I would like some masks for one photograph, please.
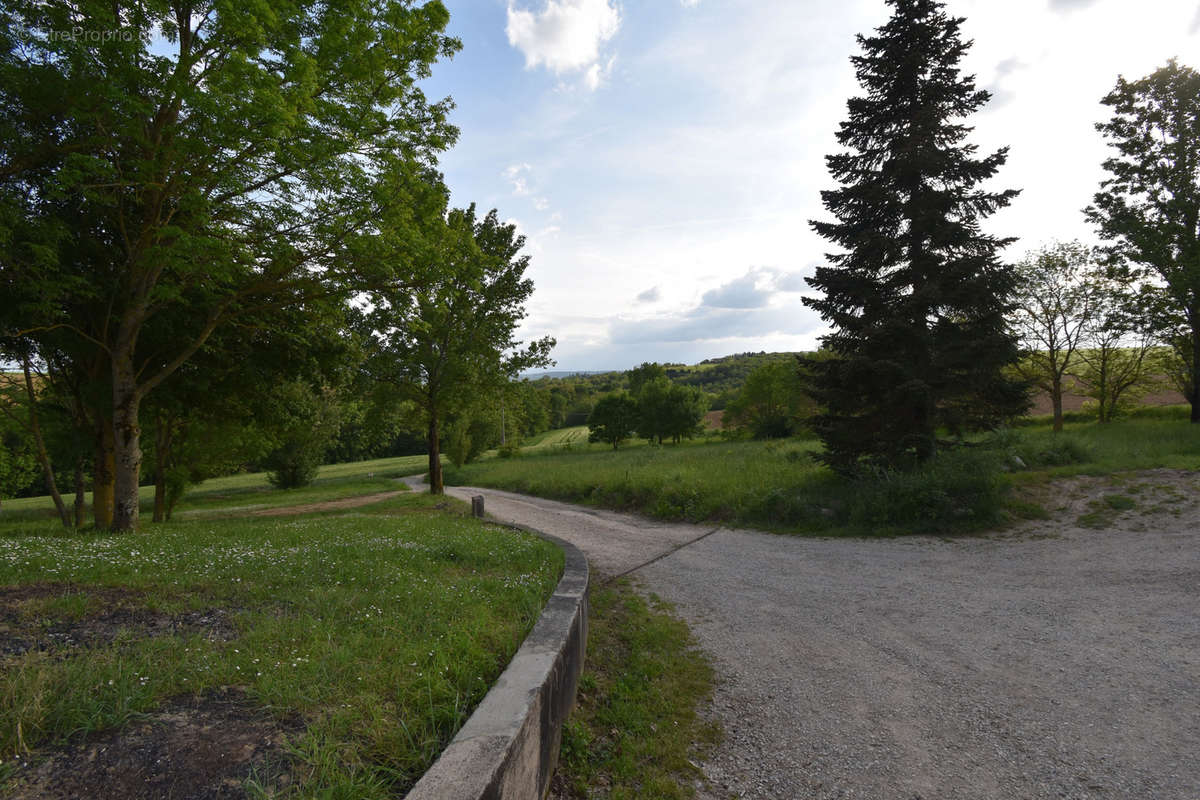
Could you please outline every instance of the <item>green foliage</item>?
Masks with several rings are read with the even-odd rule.
[[[637,432],[641,437],[662,443],[665,438],[677,443],[685,438],[690,439],[700,432],[702,419],[707,409],[707,400],[698,389],[674,384],[664,377],[659,377],[646,382],[637,398],[638,417]]]
[[[1090,249],[1078,242],[1056,242],[1029,253],[1016,269],[1017,279],[1011,323],[1022,344],[1021,358],[1015,365],[1017,371],[1026,382],[1051,396],[1056,424],[1060,429],[1062,424],[1062,397],[1070,380],[1068,371],[1075,365],[1078,353],[1098,323],[1103,296]]]
[[[852,59],[865,96],[852,98],[837,138],[847,151],[826,157],[837,188],[823,193],[824,206],[837,221],[812,223],[817,233],[842,248],[808,282],[823,295],[804,299],[834,329],[822,342],[835,357],[808,362],[815,399],[823,410],[812,423],[827,447],[821,459],[841,473],[855,473],[864,463],[891,468],[929,460],[937,451],[936,431],[944,427],[956,434],[992,427],[1024,410],[1024,389],[1002,373],[1017,357],[1016,342],[1007,330],[1003,314],[1014,283],[1012,272],[998,261],[998,251],[1011,241],[982,233],[984,219],[1010,203],[1016,191],[988,192],[980,187],[1006,162],[1006,149],[981,158],[966,140],[971,128],[962,121],[990,99],[958,65],[970,45],[961,38],[962,19],[950,18],[937,0],[888,0],[894,15],[875,35],[861,38],[862,54]]]
[[[340,423],[336,401],[330,392],[316,391],[302,382],[293,382],[280,388],[277,397],[283,421],[277,431],[277,445],[266,458],[264,464],[269,473],[271,484],[277,488],[292,489],[309,485],[316,476],[325,452],[337,431]]]
[[[19,421],[20,413],[14,401],[21,395],[3,391],[4,386],[0,385],[0,446],[0,500],[4,500],[29,487],[39,472],[39,468],[33,447],[23,426]],[[6,381],[7,376],[0,374],[0,381]]]
[[[589,442],[604,442],[612,445],[614,450],[637,432],[639,421],[639,409],[637,401],[630,395],[622,392],[603,396],[596,403],[588,420]]]
[[[1156,320],[1161,333],[1178,353],[1176,365],[1192,409],[1192,422],[1200,422],[1200,397],[1195,370],[1200,361],[1200,226],[1200,174],[1195,167],[1200,161],[1200,72],[1173,61],[1141,80],[1118,79],[1115,89],[1102,100],[1112,110],[1112,119],[1096,126],[1116,151],[1103,165],[1107,175],[1086,214],[1106,241],[1111,267],[1133,278],[1151,278],[1161,287],[1162,311]]]
[[[749,374],[737,395],[726,407],[723,419],[725,426],[748,430],[756,438],[787,438],[798,433],[805,419],[815,411],[814,404],[805,391],[801,375],[795,362],[787,361],[774,361],[762,365]]]
[[[184,8],[156,2],[131,11],[112,4],[22,0],[0,7],[0,203],[0,282],[5,287],[5,321],[20,319],[21,345],[59,373],[54,382],[78,388],[90,429],[117,431],[115,526],[136,528],[141,455],[139,406],[195,355],[216,331],[233,324],[252,328],[281,308],[318,316],[376,282],[413,278],[407,270],[422,219],[440,222],[445,193],[433,164],[458,133],[447,123],[450,101],[429,102],[421,86],[435,60],[452,55],[460,44],[443,33],[449,17],[442,3],[352,0],[331,5],[313,0],[265,7],[227,2]],[[101,41],[61,34],[71,30],[122,32]]]
[[[646,385],[655,380],[667,378],[666,370],[661,364],[649,362],[644,362],[639,366],[630,370],[625,373],[628,383],[629,393],[635,398],[639,396]]]
[[[386,383],[418,408],[429,431],[431,492],[442,492],[439,452],[443,424],[477,405],[481,397],[501,389],[523,370],[549,365],[554,339],[546,336],[523,347],[513,336],[525,313],[525,304],[533,291],[533,282],[524,277],[530,256],[519,254],[526,242],[513,225],[501,222],[495,209],[479,220],[473,205],[464,210],[451,210],[445,225],[429,235],[429,251],[418,287],[403,283],[377,292],[367,321],[375,346],[366,368],[375,381]],[[470,443],[456,449],[464,456],[470,451]]]

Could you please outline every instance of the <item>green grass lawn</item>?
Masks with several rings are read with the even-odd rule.
[[[538,616],[562,570],[562,551],[541,539],[476,521],[443,499],[410,493],[353,511],[281,518],[184,520],[149,526],[137,535],[67,534],[49,521],[31,521],[21,516],[0,520],[0,642],[0,779],[22,781],[22,761],[36,762],[40,748],[77,741],[93,732],[113,728],[180,695],[237,686],[253,705],[279,718],[303,720],[291,740],[286,762],[300,796],[379,798],[400,796],[432,762],[505,666]],[[115,608],[122,620],[176,621],[223,615],[223,636],[201,626],[158,626],[154,636],[132,623],[75,648],[55,644],[50,632],[111,619]],[[219,490],[255,490],[255,484],[243,475]],[[12,644],[25,638],[27,650]]]
[[[695,796],[693,783],[703,777],[696,765],[723,735],[719,725],[702,719],[696,709],[710,698],[715,680],[713,669],[697,646],[686,624],[675,615],[672,606],[653,595],[643,598],[626,578],[611,584],[595,586],[591,592],[587,662],[580,683],[578,704],[565,728],[558,777],[560,793],[569,798],[588,798],[603,786],[603,795],[613,800],[681,800]]]
[[[1200,427],[1187,422],[1187,408],[1151,409],[1105,426],[1090,421],[1070,421],[1062,434],[1054,434],[1048,419],[1028,420],[1015,429],[977,441],[978,446],[939,459],[937,463],[918,473],[885,475],[876,480],[852,482],[837,477],[810,459],[821,445],[811,438],[769,442],[709,440],[675,446],[621,448],[565,452],[536,448],[516,458],[487,460],[448,472],[448,482],[499,488],[616,509],[635,510],[665,519],[728,522],[786,531],[816,533],[903,533],[965,530],[993,525],[1005,516],[1007,486],[1070,474],[1099,473],[1160,467],[1200,470]],[[1000,470],[1022,462],[1027,468],[1000,474]]]
[[[225,514],[252,510],[303,504],[405,489],[396,478],[425,472],[428,462],[427,456],[417,455],[322,466],[315,481],[308,487],[284,490],[271,487],[266,472],[246,473],[211,479],[190,488],[176,507],[175,514],[182,518],[207,514]],[[29,519],[54,515],[53,506],[49,496],[5,500],[0,511],[0,522],[19,514]],[[142,514],[148,518],[153,510],[154,489],[151,485],[140,488]],[[74,496],[64,494],[64,501],[70,506]],[[91,494],[87,493],[87,503],[91,503]]]

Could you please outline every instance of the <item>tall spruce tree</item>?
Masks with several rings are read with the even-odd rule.
[[[863,53],[851,59],[866,96],[852,98],[837,138],[846,151],[827,157],[828,168],[841,187],[822,193],[824,205],[837,222],[813,221],[813,229],[842,248],[808,282],[824,295],[804,300],[834,328],[822,341],[831,358],[807,359],[802,368],[823,411],[812,421],[826,448],[823,460],[839,472],[852,473],[864,466],[905,467],[931,458],[938,449],[937,431],[944,428],[955,434],[991,427],[1024,410],[1026,389],[1002,371],[1018,357],[1017,345],[1004,324],[1014,280],[1012,269],[1000,263],[997,252],[1012,241],[984,234],[980,222],[1012,201],[1018,191],[989,192],[979,187],[1006,162],[1007,148],[982,158],[966,139],[973,129],[960,121],[983,106],[991,97],[957,66],[972,43],[961,38],[961,18],[949,17],[938,0],[887,0],[894,17],[872,37],[857,37]]]

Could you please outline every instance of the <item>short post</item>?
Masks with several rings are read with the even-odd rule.
[[[482,518],[484,515],[484,496],[472,496],[471,501],[472,515],[477,518]]]

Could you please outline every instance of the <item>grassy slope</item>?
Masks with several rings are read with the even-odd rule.
[[[631,509],[668,519],[728,521],[768,528],[822,533],[927,531],[925,509],[940,502],[952,516],[954,492],[992,492],[997,496],[980,499],[982,508],[998,510],[1003,487],[981,489],[983,468],[969,452],[960,463],[948,459],[942,474],[886,479],[867,486],[842,482],[808,457],[819,445],[810,439],[781,442],[708,442],[671,446],[526,455],[517,459],[484,461],[451,473],[456,483],[495,487],[612,508]],[[1200,427],[1188,424],[1184,409],[1156,409],[1116,423],[1070,422],[1061,437],[1052,433],[1048,420],[1035,420],[1007,434],[987,457],[998,459],[1017,453],[1034,470],[1013,474],[1011,481],[1030,482],[1058,475],[1166,467],[1200,469]],[[996,519],[990,511],[985,517],[967,518],[938,528],[968,527]]]
[[[427,467],[427,456],[418,455],[322,466],[313,485],[299,489],[277,490],[271,486],[265,473],[247,473],[211,479],[189,489],[176,508],[176,514],[184,516],[213,512],[225,513],[256,508],[280,507],[403,489],[394,479],[423,472]],[[53,514],[53,507],[49,496],[5,500],[0,515],[0,520],[9,519],[15,512],[32,516],[44,516]],[[154,488],[141,487],[142,513],[152,513]],[[64,495],[64,501],[71,505],[74,495]],[[87,501],[91,503],[91,494],[87,493]]]
[[[114,643],[73,652],[69,657],[33,651],[3,659],[0,693],[0,776],[20,749],[114,726],[176,694],[232,685],[244,687],[254,700],[281,716],[299,712],[309,727],[294,743],[304,793],[361,798],[397,796],[425,770],[499,674],[535,620],[561,572],[562,552],[548,542],[433,509],[434,498],[409,494],[350,513],[271,519],[192,520],[150,527],[136,536],[64,535],[50,522],[9,521],[0,526],[0,585],[55,581],[86,595],[89,586],[124,586],[135,606],[169,615],[218,608],[228,609],[238,633],[233,641],[211,641],[203,636],[120,637]],[[26,605],[22,612],[47,625],[88,607],[87,600]]]

